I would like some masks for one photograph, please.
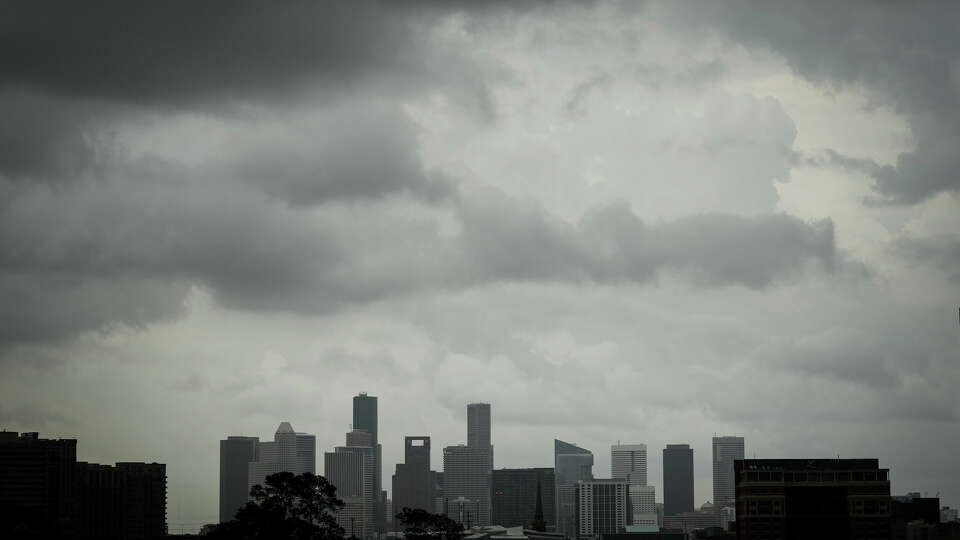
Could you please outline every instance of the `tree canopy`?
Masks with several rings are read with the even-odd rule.
[[[421,509],[405,508],[395,516],[404,526],[403,532],[406,540],[459,540],[464,537],[463,525],[443,514],[433,514]]]
[[[250,492],[252,500],[239,509],[234,519],[219,525],[208,536],[213,539],[249,540],[272,539],[322,540],[341,540],[345,530],[336,523],[336,512],[345,505],[336,495],[336,488],[323,477],[308,473],[298,475],[288,472],[280,472],[266,477],[265,486],[255,485]]]

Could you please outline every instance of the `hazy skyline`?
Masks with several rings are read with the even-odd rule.
[[[443,446],[467,442],[466,403],[491,403],[496,467],[550,467],[554,437],[593,451],[597,476],[608,476],[611,443],[645,443],[650,451],[648,479],[662,501],[662,447],[687,442],[695,451],[695,506],[712,498],[711,436],[743,435],[748,458],[876,457],[891,473],[892,492],[940,492],[943,505],[960,505],[960,326],[960,33],[960,3],[694,2],[352,2],[257,3],[4,2],[0,10],[0,266],[0,428],[78,439],[78,459],[96,462],[155,461],[167,464],[169,527],[217,521],[218,441],[231,434],[270,438],[280,420],[317,435],[318,456],[340,444],[351,423],[351,397],[362,391],[378,397],[384,478],[403,460],[403,435],[430,435],[437,471]]]

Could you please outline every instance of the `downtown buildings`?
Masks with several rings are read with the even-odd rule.
[[[113,466],[76,461],[77,440],[73,439],[40,439],[37,433],[22,433],[2,431],[0,435],[0,515],[0,537],[60,538],[143,539],[164,538],[167,533],[166,508],[166,466],[160,463],[120,462]]]
[[[602,535],[622,532],[630,522],[629,505],[629,485],[628,480],[618,479],[602,479],[582,480],[577,482],[575,491],[576,511],[576,538],[598,538]]]
[[[536,529],[538,503],[544,531],[554,531],[556,527],[555,490],[554,468],[516,468],[494,470],[491,477],[492,487],[492,524],[507,527],[523,527],[529,529]]]
[[[491,422],[490,405],[485,403],[473,403],[467,405],[467,445],[448,446],[443,449],[443,483],[444,513],[465,526],[483,526],[490,525],[491,513],[491,474],[493,467],[493,449],[491,437]]]
[[[647,448],[645,444],[619,444],[611,446],[611,478],[626,480],[629,486],[629,505],[630,511],[629,524],[651,527],[658,526],[655,498],[655,487],[647,485]]]
[[[404,508],[421,509],[433,512],[435,504],[434,472],[430,470],[431,450],[430,436],[405,436],[404,441],[404,463],[397,464],[392,480],[392,517],[401,512]]]
[[[378,512],[377,496],[374,479],[376,463],[372,437],[368,431],[354,430],[346,434],[346,446],[335,447],[334,452],[324,453],[324,474],[327,480],[337,488],[337,497],[344,501],[344,506],[337,514],[337,522],[351,537],[362,538],[373,538],[376,534],[379,520],[384,518]]]

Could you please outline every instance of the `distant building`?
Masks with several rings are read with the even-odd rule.
[[[554,470],[556,485],[555,489],[557,520],[557,532],[572,538],[577,535],[576,518],[577,514],[576,497],[576,486],[578,481],[594,479],[592,469],[594,461],[593,455],[590,451],[569,443],[555,439],[554,444],[555,465]]]
[[[889,539],[891,531],[891,506],[888,470],[879,468],[877,459],[748,459],[735,461],[736,525],[738,537],[743,540],[792,539],[833,539],[866,538],[877,540]]]
[[[467,405],[467,446],[475,448],[486,448],[491,447],[492,443],[491,434],[491,408],[489,403],[472,403]]]
[[[380,507],[384,503],[379,495],[382,491],[382,448],[378,438],[378,404],[377,397],[368,395],[362,392],[353,398],[353,429],[365,431],[371,434],[375,462],[373,466],[375,503],[378,507],[375,511],[378,531],[384,531],[385,523],[383,517],[384,513]]]
[[[943,523],[958,521],[958,509],[945,506],[941,508],[940,515],[940,522]]]
[[[737,436],[726,436],[722,437],[713,437],[712,442],[713,482],[713,504],[717,513],[723,507],[734,506],[735,496],[734,461],[744,458],[744,438]]]
[[[461,523],[480,526],[490,525],[490,480],[491,476],[490,465],[491,453],[489,447],[447,446],[443,451],[443,489],[446,509],[445,513],[453,519]]]
[[[492,524],[507,527],[521,526],[532,530],[536,509],[536,504],[539,491],[546,531],[554,531],[556,526],[555,495],[554,497],[555,481],[553,468],[527,468],[523,469],[497,469],[492,472]]]
[[[220,522],[225,522],[233,519],[238,509],[248,501],[249,493],[249,484],[248,480],[249,464],[257,461],[258,437],[229,436],[224,440],[220,440],[220,463],[219,518]]]
[[[622,479],[592,479],[577,482],[575,495],[577,510],[576,525],[577,537],[581,539],[599,539],[602,534],[622,532],[629,523],[629,485],[627,481]]]
[[[433,513],[435,496],[433,472],[430,470],[431,452],[430,436],[406,436],[404,440],[404,463],[397,464],[395,472],[392,478],[392,492],[393,498],[391,515],[399,514],[404,508],[422,509]]]
[[[668,444],[663,451],[663,516],[669,516],[684,512],[692,512],[694,508],[694,470],[693,449],[687,444]]]
[[[712,503],[706,502],[697,510],[690,512],[682,512],[671,515],[664,515],[660,526],[665,529],[672,529],[680,530],[687,534],[691,533],[696,530],[711,527],[717,527],[719,522],[717,514]]]
[[[165,537],[167,533],[166,514],[166,473],[164,464],[123,462],[110,466],[76,461],[76,439],[47,440],[39,438],[37,433],[0,432],[0,515],[0,538],[17,536],[53,538],[148,539]]]
[[[920,527],[921,524],[930,526],[940,524],[941,512],[939,497],[924,497],[919,493],[910,493],[902,496],[892,496],[890,502],[891,524],[891,539],[896,540],[901,540],[917,538],[928,538],[922,534],[936,532],[932,527]],[[935,535],[929,538],[937,538]]]
[[[266,477],[279,472],[290,472],[298,475],[305,472],[316,473],[316,440],[314,435],[295,432],[289,422],[281,422],[276,431],[272,442],[258,442],[256,456],[257,460],[248,464],[248,492],[255,485],[264,485]]]
[[[338,514],[338,522],[348,534],[361,538],[375,538],[379,524],[385,518],[377,514],[383,506],[378,504],[380,493],[375,491],[375,467],[377,463],[372,445],[373,440],[369,432],[356,429],[346,434],[347,446],[336,447],[333,452],[324,453],[324,473],[327,480],[337,487],[337,495],[344,500],[346,506]]]

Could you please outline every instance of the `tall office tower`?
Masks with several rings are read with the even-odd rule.
[[[475,448],[489,448],[491,457],[490,456],[491,471],[493,468],[493,449],[491,435],[491,408],[490,404],[484,403],[473,403],[467,405],[467,446]]]
[[[841,539],[864,538],[883,540],[891,536],[891,502],[888,469],[880,469],[877,459],[742,459],[735,462],[736,520],[737,537],[744,540],[802,539]]]
[[[443,451],[443,488],[446,505],[446,514],[463,525],[480,526],[490,525],[490,448],[474,447],[459,445],[445,447]]]
[[[316,440],[314,435],[295,432],[289,422],[281,422],[276,431],[272,442],[261,442],[257,444],[256,460],[248,464],[248,486],[247,493],[255,485],[263,485],[267,476],[283,471],[299,474],[306,472],[316,473]]]
[[[611,446],[611,478],[616,479],[627,479],[631,484],[644,486],[647,485],[647,448],[645,444],[618,444]]]
[[[434,508],[433,476],[430,470],[430,436],[409,436],[404,438],[404,463],[396,465],[396,469],[392,479],[392,516],[400,513],[403,508],[422,509],[432,513]]]
[[[233,519],[238,509],[248,501],[248,471],[249,463],[257,461],[257,448],[259,441],[259,437],[229,436],[224,440],[220,440],[220,477],[219,518],[220,522],[226,522]]]
[[[368,395],[363,392],[353,397],[353,429],[367,431],[372,435],[372,446],[374,450],[374,484],[375,494],[380,494],[382,490],[382,448],[378,438],[378,404],[377,397]],[[384,512],[378,507],[375,512],[377,516],[377,531],[383,532],[385,524],[383,518]],[[377,506],[381,506],[381,499],[378,495],[374,495]]]
[[[76,514],[76,480],[77,468],[76,453],[77,441],[73,439],[41,439],[36,432],[21,433],[2,431],[0,435],[0,507],[5,515],[5,527],[18,528],[39,538],[73,537],[78,529]]]
[[[358,538],[371,538],[376,535],[378,523],[383,517],[376,514],[381,505],[376,504],[379,493],[374,490],[375,457],[371,436],[368,432],[356,429],[346,434],[346,446],[336,447],[331,463],[332,469],[327,469],[328,458],[325,454],[325,470],[328,474],[328,481],[339,487],[331,478],[330,474],[335,478],[350,482],[346,489],[354,506],[361,504],[360,521],[356,522],[356,513],[352,506],[341,518],[345,521],[340,525],[347,529],[346,517],[353,520],[350,524]],[[352,467],[359,467],[360,483],[359,487],[353,484],[356,472]],[[345,454],[360,456],[357,460],[336,457]],[[346,468],[338,468],[338,464]]]
[[[576,536],[581,539],[588,538],[598,539],[605,534],[614,534],[622,531],[629,522],[628,511],[628,482],[622,479],[595,479],[593,480],[582,480],[576,483],[575,497],[577,505],[576,528]]]
[[[664,515],[669,516],[684,512],[694,512],[694,473],[693,450],[688,444],[668,444],[663,451],[663,479]]]
[[[370,517],[371,475],[365,473],[364,461],[366,457],[362,452],[344,451],[344,447],[337,447],[334,452],[325,452],[324,457],[324,475],[327,480],[336,487],[336,496],[344,502],[344,506],[337,513],[336,519],[338,524],[343,527],[348,537],[368,538],[372,531],[368,531]]]
[[[555,439],[555,490],[557,521],[557,532],[573,538],[577,533],[576,524],[576,484],[582,480],[592,480],[593,455],[590,451],[569,443]]]
[[[556,526],[555,498],[554,493],[555,481],[553,468],[527,468],[523,469],[496,469],[491,474],[492,494],[492,524],[507,527],[521,526],[531,529],[536,514],[538,495],[541,502],[541,509],[545,530],[554,531]]]
[[[722,437],[713,437],[712,442],[713,472],[713,505],[715,512],[719,513],[722,508],[735,506],[734,460],[744,459],[744,438],[737,436],[724,436]]]
[[[433,513],[440,514],[444,514],[446,511],[445,499],[443,489],[444,477],[443,472],[431,471],[433,486],[434,500]]]

